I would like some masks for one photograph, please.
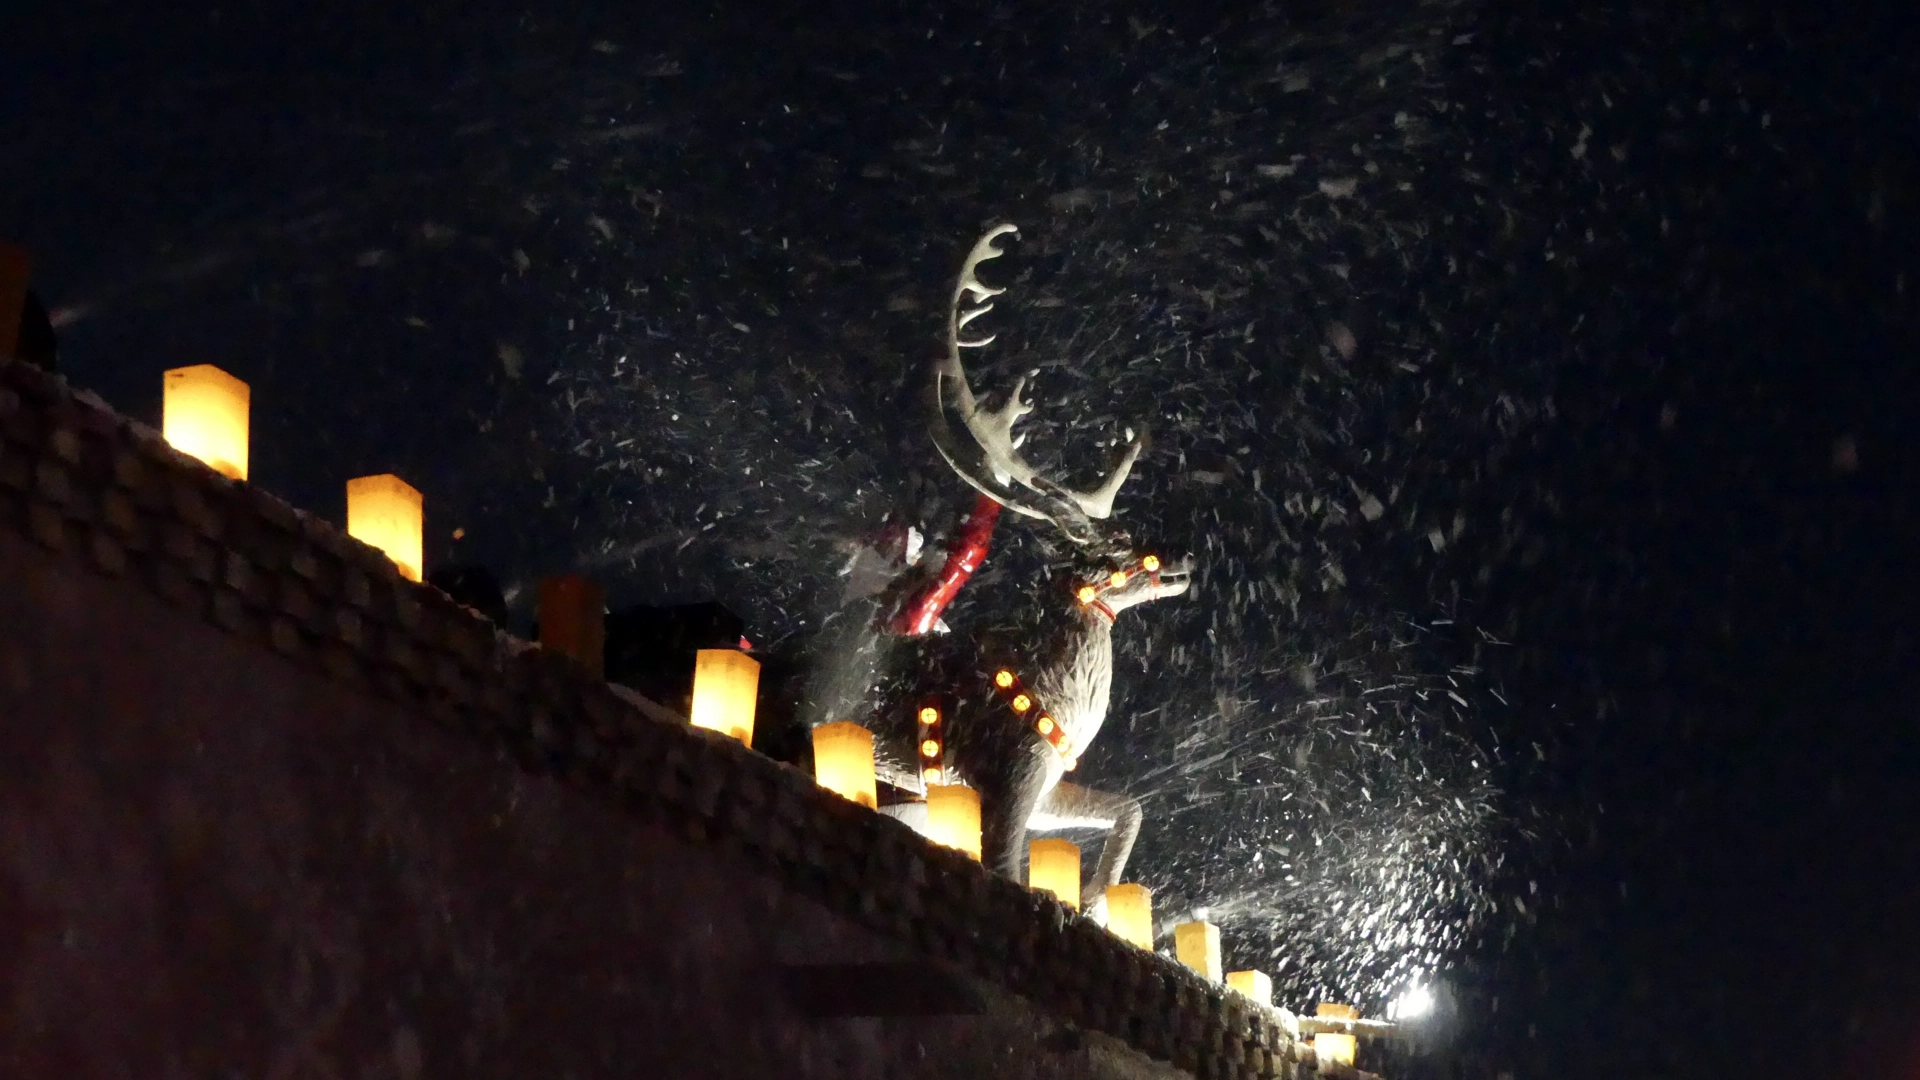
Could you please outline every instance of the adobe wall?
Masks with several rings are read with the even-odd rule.
[[[381,555],[247,485],[228,482],[55,379],[0,358],[0,1074],[21,1079],[136,1076],[551,1077],[1289,1077],[1303,1070],[1277,1017],[914,834],[817,788],[807,776],[708,733],[647,719],[568,661],[514,641],[434,590],[401,580]]]

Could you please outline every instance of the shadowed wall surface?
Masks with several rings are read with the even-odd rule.
[[[614,1076],[986,1076],[1037,1070],[1064,1077],[1175,1075],[1104,1039],[1058,1029],[1010,997],[941,973],[905,950],[709,850],[701,850],[589,793],[537,776],[404,710],[321,680],[282,659],[0,530],[0,905],[0,1070],[13,1077],[190,1076]],[[814,1017],[841,979],[814,964],[876,964],[870,979],[936,987],[929,1009],[959,1016]]]
[[[228,480],[56,377],[0,359],[0,718],[0,927],[0,1062],[32,1056],[22,1075],[141,1075],[286,1051],[307,1066],[266,1075],[334,1072],[368,1053],[406,1074],[428,1057],[486,1068],[633,1068],[641,1060],[672,1075],[957,1075],[993,1065],[1073,1077],[1167,1063],[1205,1080],[1269,1080],[1311,1070],[1291,1020],[1119,939],[1045,895],[1003,878],[720,734],[653,718],[571,659],[512,638],[436,589],[403,579],[385,555],[251,485]]]

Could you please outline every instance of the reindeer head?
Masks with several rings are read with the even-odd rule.
[[[1092,570],[1079,569],[1070,581],[1075,601],[1111,620],[1116,614],[1133,606],[1183,594],[1189,589],[1193,562],[1189,555],[1170,560],[1151,553],[1135,555],[1130,551],[1120,555],[1117,551],[1102,561],[1104,568]]]
[[[1053,523],[1067,539],[1096,561],[1115,562],[1109,574],[1127,569],[1119,564],[1134,557],[1124,533],[1104,525],[1116,496],[1147,441],[1129,429],[1124,454],[1102,484],[1090,491],[1074,491],[1040,473],[1017,453],[1025,435],[1015,437],[1012,428],[1034,408],[1023,397],[1027,377],[1019,379],[998,409],[989,409],[973,394],[962,360],[962,349],[984,347],[994,340],[993,336],[965,341],[960,333],[969,323],[992,310],[991,298],[1006,290],[985,286],[976,275],[979,264],[1003,254],[996,244],[1001,236],[1018,233],[1016,225],[1004,224],[991,229],[973,247],[962,266],[950,307],[946,356],[936,363],[928,390],[929,424],[933,440],[945,461],[966,482],[1011,511]],[[1178,588],[1169,583],[1176,575],[1163,571],[1163,592],[1153,593],[1151,586],[1135,585],[1123,594],[1125,606],[1185,590],[1187,569],[1177,574]],[[969,438],[962,440],[953,428],[955,418]],[[961,310],[968,300],[975,306]]]

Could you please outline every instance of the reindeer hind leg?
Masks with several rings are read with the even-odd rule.
[[[1095,871],[1082,885],[1082,910],[1089,914],[1104,913],[1106,888],[1120,881],[1144,820],[1140,803],[1130,796],[1099,791],[1063,781],[1055,786],[1030,817],[1030,827],[1041,830],[1091,828],[1107,830]]]

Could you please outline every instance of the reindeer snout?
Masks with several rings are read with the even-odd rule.
[[[1191,584],[1192,575],[1195,569],[1195,561],[1190,554],[1164,564],[1158,576],[1158,596],[1165,597],[1179,595],[1186,592]]]

